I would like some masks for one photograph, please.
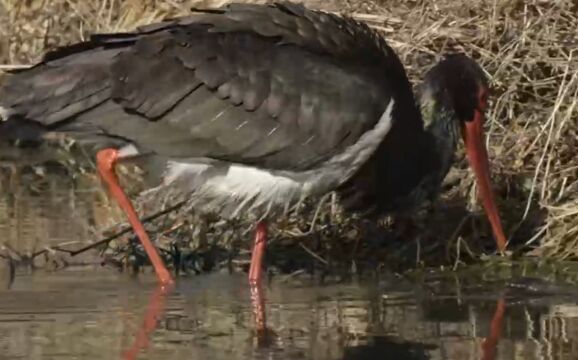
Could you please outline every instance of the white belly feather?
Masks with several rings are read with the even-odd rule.
[[[308,196],[319,196],[331,191],[354,175],[377,148],[391,128],[392,123],[391,118],[394,102],[391,100],[376,126],[362,135],[357,142],[314,169],[299,172],[287,171],[272,171],[239,164],[231,164],[208,159],[169,160],[163,179],[163,184],[151,191],[162,189],[169,196],[183,200],[183,196],[189,197],[190,208],[200,211],[216,213],[225,218],[233,218],[250,214],[259,217],[264,217],[272,213],[285,212]]]
[[[182,186],[181,180],[185,180],[185,186],[193,190],[190,195],[193,207],[205,212],[216,212],[227,218],[234,218],[248,211],[253,212],[258,210],[260,216],[265,216],[271,211],[282,210],[286,212],[288,207],[297,202],[308,193],[310,186],[307,181],[301,181],[285,176],[276,174],[250,166],[236,165],[187,163],[170,161],[163,182],[167,187]]]

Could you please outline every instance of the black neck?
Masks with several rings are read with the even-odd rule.
[[[438,195],[441,185],[452,165],[460,136],[459,132],[458,123],[459,123],[453,110],[446,109],[433,99],[429,97],[421,97],[419,100],[419,105],[424,123],[424,129],[429,139],[430,146],[425,151],[424,157],[428,160],[423,163],[429,168],[422,182],[423,188],[426,192],[429,198],[433,198]]]
[[[415,128],[411,124],[422,122],[398,121],[374,155],[360,170],[357,175],[344,184],[339,190],[343,206],[348,210],[356,211],[369,207],[374,209],[376,214],[405,211],[412,211],[426,200],[435,200],[440,191],[441,185],[452,164],[460,134],[455,112],[442,105],[442,101],[428,93],[418,94],[418,105],[406,103],[406,107],[401,106],[397,109],[399,113],[393,115],[397,119],[414,116],[419,117],[423,120],[423,127]]]

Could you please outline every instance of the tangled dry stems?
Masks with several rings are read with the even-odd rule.
[[[477,59],[491,79],[493,94],[487,134],[495,186],[500,198],[500,207],[512,248],[521,247],[527,255],[572,259],[578,258],[578,158],[575,152],[578,147],[577,113],[578,85],[578,42],[578,8],[573,1],[487,1],[445,0],[432,2],[420,0],[347,0],[311,1],[305,3],[330,11],[340,11],[368,23],[383,33],[401,58],[412,80],[417,83],[425,71],[445,53],[462,51]],[[185,15],[190,7],[219,6],[227,1],[163,0],[106,0],[94,1],[70,0],[0,0],[0,61],[6,68],[35,62],[46,49],[81,39],[94,32],[123,31],[170,16]],[[467,204],[470,209],[477,207],[473,177],[460,153],[457,164],[447,178],[444,195],[444,214],[422,219],[431,230],[430,241],[417,241],[387,249],[391,258],[405,249],[413,253],[412,261],[431,263],[442,251],[453,264],[469,256],[477,258],[488,245],[482,246],[475,240],[485,236],[485,242],[490,241],[490,233],[483,217],[472,217],[466,210],[456,211],[456,221],[450,220],[454,203]],[[353,220],[340,217],[332,204],[326,203],[316,218],[316,226],[311,226],[312,220],[291,220],[280,225],[280,237],[302,237],[311,228],[316,228],[323,236],[346,239],[357,248],[358,227]],[[339,223],[338,231],[334,232],[327,226],[328,222]],[[329,254],[336,246],[326,244],[324,253]],[[222,238],[223,234],[216,230],[214,238]]]

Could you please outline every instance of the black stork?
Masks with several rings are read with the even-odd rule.
[[[381,36],[361,22],[287,2],[264,5],[231,4],[218,9],[196,10],[189,16],[171,19],[126,33],[95,35],[88,40],[48,52],[39,64],[11,75],[0,89],[1,135],[42,140],[61,133],[97,146],[97,169],[126,215],[146,251],[162,284],[174,282],[115,175],[115,164],[122,159],[139,158],[163,175],[157,189],[168,189],[165,195],[186,198],[192,209],[219,214],[225,218],[253,216],[257,225],[249,276],[251,283],[259,283],[266,238],[266,219],[290,210],[304,199],[337,190],[347,211],[383,214],[408,209],[435,195],[450,167],[461,134],[469,160],[477,177],[480,194],[500,252],[507,246],[492,192],[483,129],[489,87],[482,69],[466,55],[449,55],[427,73],[416,103],[409,80],[398,57]]]

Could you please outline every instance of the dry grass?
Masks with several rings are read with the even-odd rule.
[[[500,200],[500,207],[513,248],[523,248],[526,254],[571,259],[578,258],[578,158],[575,154],[578,144],[577,116],[578,86],[578,50],[578,7],[571,1],[473,1],[459,0],[426,1],[420,0],[333,0],[329,1],[305,1],[312,6],[332,11],[339,10],[367,22],[384,33],[389,42],[399,54],[413,80],[417,82],[430,65],[439,59],[440,54],[450,51],[464,51],[478,60],[490,76],[494,90],[488,127],[488,139],[494,177]],[[219,5],[227,1],[145,0],[0,0],[0,62],[8,67],[35,62],[47,48],[78,40],[93,32],[123,31],[170,16],[186,14],[190,6]],[[446,213],[438,216],[431,224],[441,224],[434,237],[443,238],[444,250],[452,263],[458,264],[459,257],[468,254],[478,259],[481,247],[473,239],[485,235],[488,242],[490,236],[485,220],[479,216],[471,218],[466,211],[457,211],[457,219],[449,219],[452,209],[447,205]],[[458,162],[448,177],[445,196],[447,204],[464,203],[477,207],[473,177],[461,154]],[[439,242],[412,243],[416,264],[426,260],[428,254],[439,254]],[[323,228],[322,222],[330,218],[330,213],[318,222],[317,228]],[[295,234],[295,230],[286,230],[283,235]],[[307,230],[310,222],[299,226]],[[348,234],[358,228],[348,227]]]

